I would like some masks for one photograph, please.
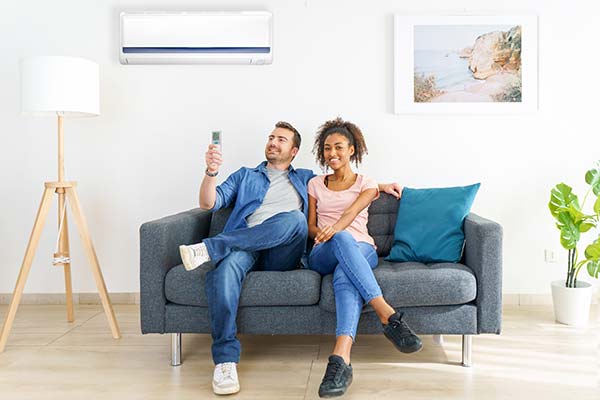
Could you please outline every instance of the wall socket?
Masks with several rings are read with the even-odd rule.
[[[546,263],[556,263],[557,261],[557,255],[555,250],[551,249],[545,249],[544,252],[544,259]]]

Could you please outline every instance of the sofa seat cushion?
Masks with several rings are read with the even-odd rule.
[[[458,305],[472,302],[476,297],[476,280],[472,271],[464,265],[453,263],[424,264],[415,262],[395,263],[386,261],[380,257],[378,267],[374,270],[374,274],[382,290],[383,295],[387,302],[394,307],[434,306],[443,305]],[[334,275],[330,274],[323,277],[321,287],[321,299],[319,305],[328,312],[335,312],[335,303],[332,280]],[[373,310],[369,307],[363,308],[363,312]]]
[[[247,275],[243,285],[240,301],[240,307],[251,306],[296,306],[315,305],[319,302],[321,278],[317,272],[304,269],[283,272],[277,271],[252,271]],[[214,268],[207,264],[191,271],[186,271],[182,265],[170,269],[165,278],[165,297],[171,302],[184,305],[191,305],[207,307],[207,300],[205,292],[206,273]]]

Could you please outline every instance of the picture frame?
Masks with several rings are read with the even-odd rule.
[[[396,14],[394,18],[394,112],[398,114],[447,113],[512,113],[535,112],[538,108],[538,54],[537,15],[509,16],[410,16]]]

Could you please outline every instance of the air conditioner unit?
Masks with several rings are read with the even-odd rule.
[[[272,13],[264,11],[250,11],[248,12],[155,12],[121,13],[120,17],[121,35],[120,64],[270,64],[272,60]]]

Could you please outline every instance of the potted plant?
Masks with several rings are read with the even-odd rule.
[[[589,186],[581,206],[577,196],[573,192],[571,187],[563,183],[556,185],[551,191],[549,206],[550,212],[556,220],[556,225],[560,232],[560,243],[568,251],[567,274],[566,280],[556,281],[551,283],[555,316],[557,321],[563,323],[571,325],[584,325],[588,322],[592,293],[592,288],[590,283],[578,280],[578,273],[585,267],[591,277],[598,278],[600,271],[600,235],[590,244],[586,247],[583,255],[579,254],[577,247],[583,233],[593,230],[597,232],[600,220],[600,160],[594,168],[586,172],[585,181]],[[583,209],[589,197],[593,202],[593,213],[586,214]]]

